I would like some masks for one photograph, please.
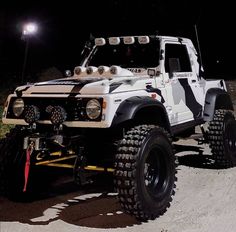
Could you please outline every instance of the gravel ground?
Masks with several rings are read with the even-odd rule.
[[[235,186],[236,180],[236,168],[224,169],[215,169],[211,159],[209,148],[205,145],[197,145],[196,141],[192,140],[181,140],[176,145],[178,160],[179,158],[177,190],[171,206],[165,214],[153,221],[141,223],[132,217],[123,213],[118,203],[115,195],[111,192],[112,186],[110,179],[100,179],[97,185],[89,186],[82,190],[78,190],[78,188],[72,184],[69,174],[59,178],[57,173],[49,180],[41,195],[37,196],[32,202],[23,203],[11,202],[4,198],[0,198],[0,232],[9,232],[32,231],[36,232],[45,231],[52,231],[57,232],[72,231],[124,231],[187,232],[197,231],[202,232],[218,231],[231,232],[235,230],[236,226],[236,222],[235,218],[236,212],[236,190]],[[41,178],[46,179],[46,171]]]

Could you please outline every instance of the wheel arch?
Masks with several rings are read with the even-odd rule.
[[[114,127],[119,125],[123,123],[127,123],[131,122],[136,125],[143,124],[149,124],[158,125],[162,127],[170,133],[171,133],[171,129],[168,116],[165,108],[163,104],[159,101],[151,98],[152,97],[142,96],[140,97],[136,96],[138,97],[132,97],[127,99],[121,103],[117,110],[114,118],[112,122],[112,126]]]
[[[208,90],[206,94],[205,101],[203,117],[204,121],[211,121],[213,118],[215,110],[219,109],[234,110],[233,106],[229,93],[228,93],[224,90],[217,88],[212,88]]]

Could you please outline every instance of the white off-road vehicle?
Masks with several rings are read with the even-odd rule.
[[[195,127],[208,122],[209,126],[204,136],[209,142],[217,166],[230,167],[236,164],[236,125],[233,113],[233,106],[223,80],[205,80],[202,75],[202,68],[198,61],[198,55],[191,41],[185,38],[158,36],[133,36],[102,38],[96,38],[87,43],[83,52],[81,66],[75,67],[73,76],[19,87],[8,98],[4,107],[2,123],[17,125],[0,143],[0,192],[9,196],[19,196],[24,192],[31,191],[31,186],[27,184],[31,174],[33,166],[43,165],[69,168],[73,168],[76,181],[81,184],[85,183],[90,175],[101,171],[113,173],[115,189],[118,193],[118,197],[123,210],[142,220],[153,219],[163,214],[170,205],[174,192],[176,179],[176,160],[172,144],[173,138],[194,134]]]

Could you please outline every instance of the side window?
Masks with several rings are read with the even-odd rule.
[[[175,44],[166,44],[165,47],[165,70],[167,73],[174,72],[190,72],[192,71],[188,53],[185,45]]]

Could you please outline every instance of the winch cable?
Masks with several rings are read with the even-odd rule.
[[[30,158],[32,153],[34,149],[34,144],[32,141],[26,150],[26,160],[25,165],[24,176],[25,182],[24,180],[24,185],[23,192],[26,192],[27,188],[28,179],[29,175],[30,167]]]

